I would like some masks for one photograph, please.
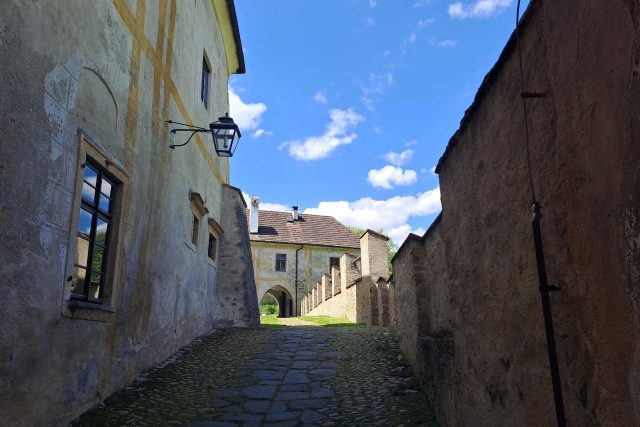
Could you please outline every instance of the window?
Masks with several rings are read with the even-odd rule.
[[[62,316],[70,318],[110,322],[115,311],[121,273],[120,264],[121,251],[119,247],[122,226],[121,221],[128,184],[128,175],[116,162],[94,147],[86,135],[81,130],[79,134],[78,159],[72,213],[68,238],[68,255],[66,260],[64,290],[61,309]]]
[[[215,235],[210,232],[209,234],[208,251],[208,258],[213,261],[215,262],[216,261],[217,249],[217,239]]]
[[[275,271],[286,272],[286,254],[276,254],[275,267]]]
[[[76,239],[76,254],[74,262],[74,275],[71,286],[71,298],[84,300],[89,302],[100,303],[104,301],[107,282],[107,271],[113,228],[113,216],[116,193],[115,189],[118,184],[96,160],[87,157],[82,169],[82,182],[81,199]]]
[[[218,246],[220,237],[224,232],[220,225],[211,215],[208,219],[208,237],[207,261],[212,267],[217,267],[217,257],[219,250]]]
[[[185,244],[196,254],[200,241],[202,218],[206,216],[209,212],[201,195],[196,192],[189,192],[190,203],[190,209],[187,213],[191,214],[185,217]]]
[[[209,107],[208,102],[209,95],[210,75],[210,67],[208,64],[206,57],[203,56],[202,66],[201,87],[201,99],[206,109]]]
[[[193,215],[191,241],[196,248],[198,244],[199,229],[200,227],[200,221],[198,217],[199,216]]]
[[[331,272],[331,268],[335,265],[338,269],[340,266],[340,258],[338,257],[330,257],[329,260],[329,272]]]

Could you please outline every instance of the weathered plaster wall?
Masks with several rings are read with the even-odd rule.
[[[64,423],[130,381],[140,372],[216,326],[214,314],[218,309],[218,268],[206,261],[206,244],[190,248],[191,222],[190,191],[198,192],[206,202],[210,218],[222,223],[222,185],[228,178],[228,161],[209,152],[208,141],[198,138],[185,147],[170,151],[166,119],[207,124],[228,110],[226,51],[211,2],[183,3],[175,0],[145,1],[7,1],[0,2],[0,57],[12,59],[0,66],[0,129],[0,217],[0,323],[5,326],[0,331],[0,425],[55,425]],[[75,252],[74,203],[80,141],[79,129],[110,162],[109,168],[121,169],[128,178],[121,195],[121,216],[117,250],[121,263],[115,267],[114,312],[68,307],[69,285],[65,278],[71,274]],[[198,98],[203,52],[211,59],[211,108],[207,111]],[[206,242],[206,216],[199,234],[200,242]]]
[[[531,158],[534,187],[542,207],[542,228],[549,280],[563,289],[551,295],[563,392],[568,425],[636,425],[640,423],[640,322],[638,310],[640,299],[640,227],[637,219],[640,206],[636,193],[640,183],[639,106],[640,16],[633,2],[601,0],[585,2],[533,0],[522,28],[521,41],[527,91],[544,93],[546,97],[527,100],[531,130]],[[524,425],[554,425],[555,418],[531,229],[531,198],[527,177],[520,79],[513,37],[495,68],[490,72],[438,167],[443,208],[441,222],[419,242],[408,242],[394,260],[396,328],[402,347],[417,368],[436,372],[436,378],[422,377],[438,398],[436,412],[445,425]],[[415,294],[416,304],[408,301]]]
[[[221,226],[225,231],[221,237],[218,282],[216,293],[220,306],[215,315],[217,326],[252,327],[259,326],[259,312],[251,253],[251,249],[245,213],[246,205],[240,190],[225,184],[223,190],[222,221]]]
[[[275,286],[281,286],[289,292],[297,308],[296,315],[300,314],[302,309],[301,302],[304,295],[308,293],[329,270],[329,263],[330,257],[340,257],[343,253],[348,252],[357,255],[360,249],[327,247],[251,241],[251,246],[258,300],[260,300],[268,290]],[[286,254],[287,264],[286,272],[275,272],[275,254]],[[298,251],[298,264],[297,293],[295,288],[296,278],[296,252],[297,248],[303,248]]]

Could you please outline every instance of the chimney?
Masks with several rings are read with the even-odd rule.
[[[292,206],[292,218],[294,222],[298,221],[299,217],[298,206],[294,206],[296,205]]]
[[[250,230],[250,233],[258,233],[259,221],[259,202],[260,200],[258,196],[251,196],[250,211],[250,216],[249,220],[250,224],[249,226]]]

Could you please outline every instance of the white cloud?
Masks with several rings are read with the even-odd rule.
[[[440,47],[453,47],[457,45],[458,43],[458,41],[457,40],[453,40],[447,39],[448,40],[443,40],[438,42],[437,45]]]
[[[432,0],[420,0],[416,2],[415,2],[412,7],[415,8],[417,8],[427,6],[431,4]]]
[[[408,42],[410,43],[414,43],[417,37],[416,33],[414,32],[413,32],[409,35]]]
[[[267,109],[267,106],[263,103],[244,103],[231,86],[229,88],[229,113],[242,132],[257,129],[261,121],[262,116]]]
[[[377,188],[391,189],[395,186],[403,186],[410,185],[417,182],[417,173],[413,170],[404,170],[399,167],[388,165],[380,169],[373,169],[368,172],[367,180],[372,185]]]
[[[427,19],[420,19],[417,23],[417,27],[419,30],[424,28],[434,23],[435,22],[435,18],[429,18]]]
[[[259,210],[277,211],[284,212],[290,212],[291,210],[289,206],[282,204],[274,203],[270,203],[260,202],[259,206]],[[251,196],[245,192],[241,192],[247,206],[251,206],[250,205]]]
[[[379,96],[384,94],[387,88],[394,83],[394,76],[390,73],[377,74],[371,73],[369,77],[369,81],[367,86],[361,85],[362,96],[360,98],[364,106],[370,111],[374,111],[374,103],[373,96]]]
[[[358,114],[351,109],[345,110],[333,109],[328,112],[331,120],[327,125],[325,132],[321,135],[304,138],[303,140],[295,140],[282,143],[279,148],[283,148],[287,146],[289,154],[296,159],[305,161],[322,159],[330,155],[338,146],[350,144],[358,135],[350,130],[364,120],[364,117]]]
[[[318,103],[321,104],[327,104],[328,100],[324,92],[325,91],[319,91],[314,95],[312,99]]]
[[[407,149],[400,153],[395,152],[391,152],[385,153],[382,157],[386,160],[393,165],[398,166],[402,166],[408,162],[412,158],[413,154],[413,150]]]
[[[476,0],[473,4],[465,5],[461,2],[452,3],[448,8],[448,13],[450,17],[457,19],[482,18],[488,18],[498,14],[511,5],[512,0]]]
[[[384,50],[383,56],[389,56],[391,54],[391,50],[386,50],[385,52]]]
[[[369,16],[364,19],[365,26],[369,27],[374,26],[376,22],[375,21],[371,16]]]
[[[436,173],[436,166],[434,166],[428,170],[434,175],[437,176],[439,175]]]
[[[374,126],[373,129],[374,132],[378,135],[382,134],[381,133],[381,129],[377,126]]]
[[[405,240],[409,233],[412,233],[421,236],[425,234],[426,228],[421,227],[414,229],[408,224],[404,224],[400,226],[396,227],[389,230],[385,230],[386,234],[390,237],[396,246],[397,248]]]
[[[410,147],[408,146],[413,146],[417,144],[417,141],[415,140],[411,140],[407,142],[406,141],[405,146]]]
[[[369,0],[369,5],[372,9],[373,8],[376,6],[377,6],[378,2],[377,0]]]
[[[412,196],[395,196],[385,200],[375,200],[369,197],[359,199],[353,202],[343,201],[334,201],[320,202],[317,207],[305,209],[303,213],[328,215],[333,216],[345,225],[377,230],[383,228],[398,246],[411,230],[411,226],[407,223],[410,217],[420,217],[435,214],[441,210],[440,195],[440,190],[438,186],[431,190]],[[418,235],[422,229],[414,230]]]
[[[264,135],[268,137],[272,135],[274,133],[271,131],[267,131],[263,129],[258,129],[251,135],[253,139],[254,138],[258,138]]]

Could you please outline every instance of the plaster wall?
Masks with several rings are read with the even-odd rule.
[[[296,315],[301,314],[301,298],[308,293],[329,270],[329,263],[330,257],[339,257],[344,253],[359,254],[359,249],[328,247],[252,241],[251,246],[258,301],[271,288],[275,286],[281,286],[289,292],[297,308]],[[276,254],[285,254],[287,259],[286,272],[275,271],[275,260]],[[298,284],[296,293],[296,249],[302,247],[298,252]]]
[[[209,142],[197,137],[187,146],[170,151],[167,119],[191,123],[208,123],[228,111],[226,48],[211,2],[147,1],[7,1],[0,2],[0,56],[11,59],[0,68],[0,84],[4,89],[0,102],[0,188],[1,237],[0,242],[0,324],[13,326],[0,330],[0,425],[62,425],[130,381],[142,371],[218,325],[220,266],[207,261],[206,244],[190,247],[192,214],[190,192],[200,193],[208,210],[198,231],[200,243],[207,241],[207,217],[220,223],[223,210],[222,186],[228,179],[228,161],[209,151]],[[110,310],[71,309],[69,281],[76,252],[74,219],[81,130],[88,143],[108,159],[107,168],[121,171],[125,177],[119,203],[117,256]],[[199,98],[203,54],[209,58],[211,67],[211,106],[207,111]],[[242,232],[226,235],[240,241]]]
[[[527,91],[539,93],[544,97],[527,99],[530,126],[533,187],[542,206],[542,231],[549,281],[563,289],[551,294],[562,387],[568,425],[636,425],[640,423],[640,319],[638,314],[640,274],[640,205],[636,196],[640,183],[639,112],[640,11],[629,2],[600,0],[588,2],[533,0],[522,25],[521,42]],[[406,243],[394,260],[396,328],[402,348],[419,371],[421,365],[436,370],[441,377],[430,382],[445,397],[435,401],[441,423],[449,425],[528,425],[555,425],[555,417],[531,228],[531,194],[529,189],[519,69],[515,41],[512,37],[495,68],[489,73],[438,167],[443,208],[440,223],[419,242]]]

